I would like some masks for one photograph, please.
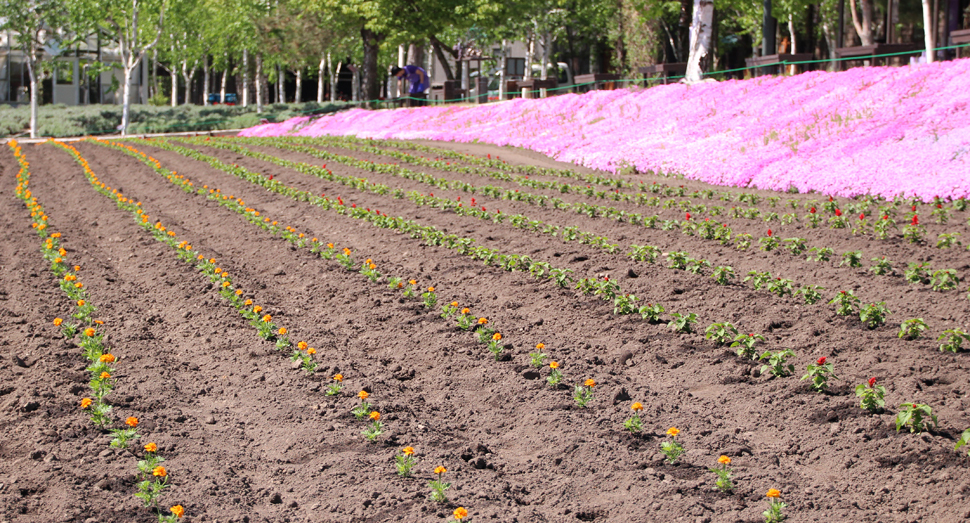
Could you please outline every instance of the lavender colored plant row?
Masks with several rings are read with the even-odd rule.
[[[312,120],[304,117],[244,130],[242,136],[276,136],[291,133],[302,136],[353,135],[366,138],[429,139],[487,143],[525,147],[565,161],[614,172],[629,165],[640,171],[675,173],[714,184],[785,191],[792,187],[841,196],[865,195],[930,197],[970,197],[970,59],[895,68],[880,67],[858,68],[839,73],[813,72],[787,77],[765,77],[742,81],[709,82],[688,87],[680,84],[633,90],[596,91],[580,95],[567,94],[540,100],[518,100],[481,106],[446,106],[377,111],[352,110]]]

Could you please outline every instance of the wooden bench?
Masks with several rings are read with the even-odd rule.
[[[813,57],[812,53],[782,53],[770,55],[760,56],[745,59],[745,62],[747,67],[752,69],[752,76],[759,76],[762,74],[781,74],[785,64],[782,62],[802,62],[811,60]]]
[[[686,73],[687,63],[662,63],[637,68],[641,75],[645,86],[648,86],[652,80],[661,80],[663,84],[667,84],[671,75],[676,76],[682,76]]]
[[[871,45],[841,48],[837,48],[834,53],[837,60],[835,64],[835,70],[843,70],[843,63],[850,60],[871,60],[873,65],[877,65],[880,58],[887,66],[891,57],[883,57],[877,58],[878,55],[896,54],[896,56],[917,55],[921,53],[922,49],[915,44],[908,43],[900,44],[890,44],[878,43]]]
[[[950,46],[966,44],[970,43],[970,29],[963,29],[950,32],[949,43]],[[956,50],[956,57],[961,59],[964,47],[958,47]]]
[[[611,90],[615,88],[614,82],[620,80],[620,75],[611,73],[593,73],[591,74],[578,75],[574,77],[574,92],[580,92],[595,89],[604,89]],[[583,85],[585,84],[592,84],[590,85]]]
[[[521,80],[517,82],[517,87],[520,92],[524,89],[528,89],[529,93],[528,98],[533,98],[536,93],[541,89],[553,89],[558,87],[558,79],[553,77],[545,80],[533,78],[525,80]]]

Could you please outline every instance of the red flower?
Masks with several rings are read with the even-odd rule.
[[[354,204],[356,203],[352,204],[352,208],[356,208],[356,204]]]
[[[864,212],[863,214],[862,212],[859,216],[859,220],[864,220],[865,218]]]
[[[842,213],[840,209],[836,209],[835,212],[835,214],[837,217],[842,215]]]
[[[871,377],[868,381],[869,386],[870,388],[874,386],[876,382],[877,377]]]
[[[829,200],[827,201],[831,202],[833,201],[833,197],[830,196]]]
[[[918,217],[918,215],[914,215],[912,221],[912,225],[914,225],[914,226],[919,224]]]
[[[688,222],[691,218],[691,215],[688,211],[686,214],[686,219]]]
[[[770,229],[768,229],[767,234],[768,237],[771,237],[772,235],[772,230]]]
[[[273,180],[274,176],[275,175],[269,175],[269,180]]]
[[[434,197],[434,194],[433,193],[429,193],[430,197]]]
[[[888,215],[884,215],[882,219],[884,220],[888,220],[889,219]]]
[[[822,356],[824,357],[820,357],[817,361],[817,365],[819,365],[820,366],[825,364],[826,362],[826,357]]]
[[[811,207],[809,212],[812,214],[815,214],[817,211],[815,207],[813,207],[815,206]]]
[[[916,205],[912,205],[911,209],[914,213],[916,210]]]
[[[936,209],[940,209],[942,208],[942,204],[940,204],[938,203],[936,207],[938,208]]]

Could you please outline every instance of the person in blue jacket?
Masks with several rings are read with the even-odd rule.
[[[422,94],[430,85],[430,80],[426,71],[421,67],[413,65],[408,65],[403,68],[395,66],[390,69],[390,74],[398,78],[400,86],[405,80],[411,83],[408,91],[409,95]]]

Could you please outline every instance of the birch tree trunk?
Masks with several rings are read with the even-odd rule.
[[[169,70],[171,79],[171,98],[170,103],[171,107],[176,107],[178,104],[178,71],[174,66]]]
[[[862,22],[860,23],[857,12],[856,5],[856,0],[850,0],[850,4],[851,16],[854,26],[863,46],[873,45],[872,30],[873,5],[872,0],[861,0],[862,4]]]
[[[337,64],[336,68],[333,67],[332,60],[330,53],[328,51],[328,68],[330,72],[330,86],[331,102],[337,102],[337,90],[339,78],[339,72],[342,66],[342,62]]]
[[[207,55],[203,55],[203,76],[204,80],[203,93],[203,106],[209,106],[210,80],[210,69]]]
[[[38,116],[38,84],[36,72],[36,51],[31,47],[27,61],[29,77],[30,91],[30,138],[38,138],[37,122]]]
[[[285,97],[284,76],[282,67],[279,65],[276,66],[277,76],[277,101],[281,104],[285,103]]]
[[[531,66],[535,58],[536,31],[530,29],[527,40],[527,48],[525,64],[524,79],[528,80],[532,78],[532,68]]]
[[[708,54],[710,47],[714,5],[713,0],[694,0],[692,22],[690,26],[690,39],[689,52],[685,77],[685,83],[696,83],[701,81],[701,60]]]
[[[327,55],[322,55],[318,68],[317,96],[317,102],[322,104],[324,102],[325,92],[325,88],[324,77]]]
[[[294,103],[301,103],[302,99],[301,95],[302,85],[302,69],[298,69],[295,74],[295,88]]]
[[[503,101],[506,99],[507,91],[506,77],[507,63],[507,49],[508,45],[506,39],[503,38],[500,59],[500,69],[499,76],[500,80],[499,85],[499,101]]]
[[[934,62],[934,36],[933,11],[929,0],[922,0],[922,5],[924,32],[925,47],[926,51],[925,55],[927,64]]]
[[[226,102],[226,98],[227,78],[229,74],[229,70],[227,65],[227,69],[222,72],[221,80],[220,93],[220,102],[224,104]]]
[[[242,103],[243,107],[248,107],[249,103],[249,76],[248,71],[248,49],[243,49],[242,68]]]
[[[263,113],[262,65],[262,55],[257,53],[255,59],[256,66],[255,77],[255,82],[257,113]]]

